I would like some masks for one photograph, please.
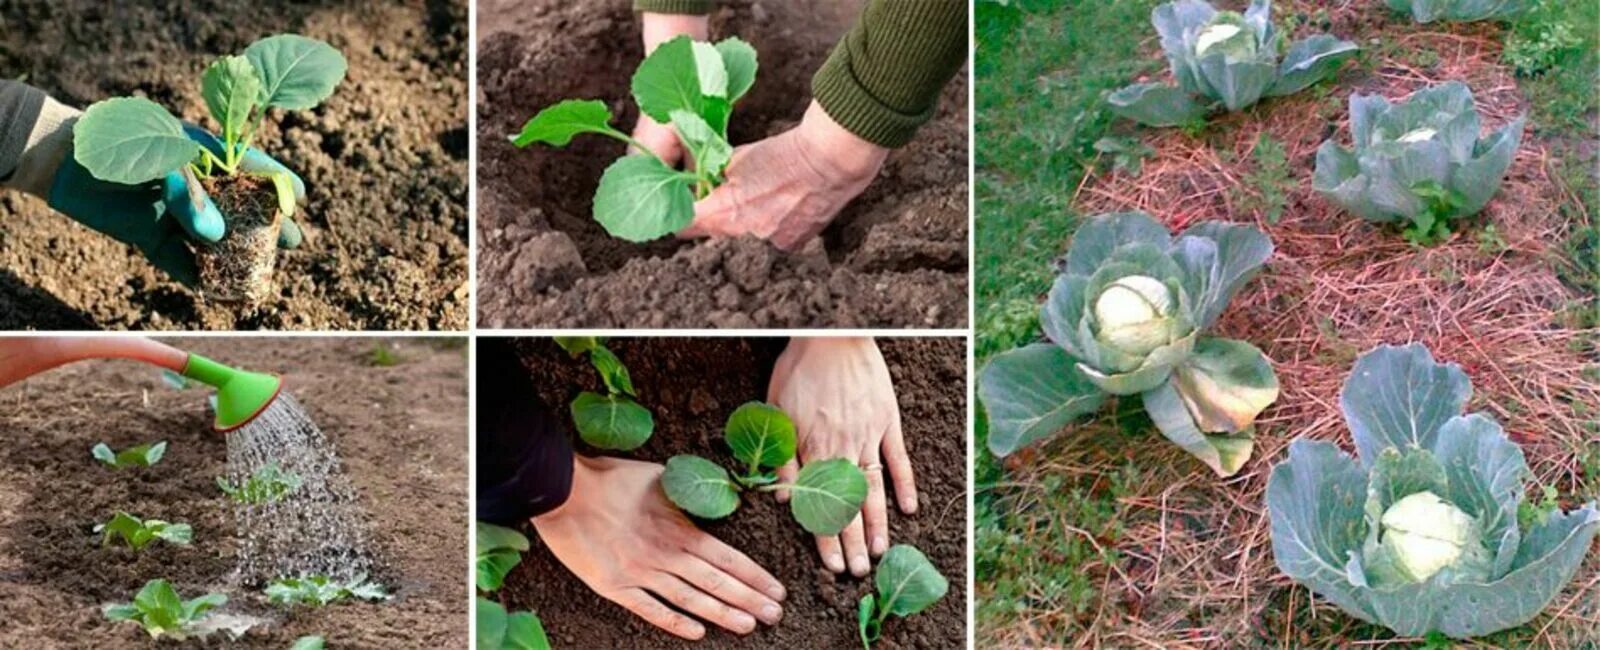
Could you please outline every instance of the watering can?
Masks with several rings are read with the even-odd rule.
[[[164,368],[217,389],[214,429],[219,432],[228,432],[243,427],[267,409],[280,393],[282,380],[276,376],[239,370],[156,341],[133,337],[0,337],[0,388],[62,365],[89,359],[131,359]]]

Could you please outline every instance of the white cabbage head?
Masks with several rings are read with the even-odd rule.
[[[1124,277],[1107,286],[1096,299],[1094,311],[1102,337],[1107,344],[1127,354],[1141,357],[1170,341],[1175,302],[1170,288],[1159,280],[1149,276],[1133,275]]]
[[[1412,494],[1397,501],[1386,510],[1380,519],[1383,543],[1389,546],[1398,565],[1409,577],[1418,582],[1425,581],[1440,570],[1452,564],[1461,556],[1466,545],[1475,541],[1473,517],[1431,492],[1425,491]]]
[[[1217,13],[1209,23],[1199,31],[1196,39],[1195,56],[1204,56],[1213,51],[1221,52],[1231,60],[1245,60],[1255,56],[1257,49],[1257,36],[1241,14],[1226,11]]]

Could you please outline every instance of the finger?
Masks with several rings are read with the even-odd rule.
[[[797,462],[793,457],[786,463],[777,469],[778,484],[793,484],[797,479],[799,467]],[[774,492],[778,503],[787,503],[790,498],[790,491],[786,489],[779,489]]]
[[[694,555],[685,555],[679,562],[677,569],[678,575],[695,587],[728,604],[755,617],[768,625],[776,625],[782,619],[782,608],[775,600],[761,593],[735,576]]]
[[[210,197],[206,195],[203,188],[191,186],[182,173],[174,171],[167,174],[163,182],[163,200],[168,212],[184,231],[197,240],[214,243],[220,240],[225,233],[226,227],[222,215]],[[202,199],[198,206],[192,199],[191,190]]]
[[[729,631],[739,634],[747,634],[756,628],[756,620],[750,614],[729,605],[692,586],[679,577],[666,573],[656,573],[647,580],[647,587],[652,591],[677,607]]]
[[[290,175],[294,191],[296,203],[305,203],[306,187],[302,178],[296,173],[272,157],[257,149],[251,148],[246,150],[240,161],[239,168],[243,171],[258,174],[269,174],[284,173]]]
[[[884,460],[892,480],[900,510],[907,514],[915,513],[918,508],[918,498],[912,466],[906,447],[899,417],[896,415],[885,435],[883,445]]]
[[[707,534],[701,534],[701,539],[689,548],[689,552],[709,563],[714,567],[736,578],[744,584],[766,595],[774,601],[783,601],[786,596],[786,591],[782,583],[745,554]]]
[[[887,550],[889,536],[883,467],[879,460],[879,455],[875,449],[869,449],[863,458],[864,472],[867,478],[868,490],[862,513],[869,551],[874,558],[880,556]]]
[[[654,597],[640,589],[630,588],[608,597],[615,602],[647,622],[676,636],[689,640],[698,640],[704,637],[705,629],[702,624],[667,607]]]
[[[825,567],[832,573],[843,573],[846,569],[840,538],[836,536],[817,536],[816,542],[819,553]]]
[[[303,233],[297,223],[291,219],[286,217],[282,220],[277,244],[279,248],[287,250],[294,249],[301,245],[303,238]]]
[[[851,522],[842,532],[840,538],[848,565],[851,573],[859,578],[868,574],[872,568],[865,541],[863,519],[859,512]]]

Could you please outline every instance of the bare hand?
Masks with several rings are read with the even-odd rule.
[[[646,57],[661,44],[680,35],[687,35],[695,40],[704,41],[709,39],[709,22],[706,16],[683,15],[646,12],[641,15],[641,32]],[[648,116],[641,113],[631,136],[669,166],[675,167],[684,159],[684,151],[675,131],[669,126],[660,124]],[[645,153],[636,151],[630,147],[630,153]]]
[[[817,536],[817,546],[826,568],[838,574],[848,568],[856,576],[865,576],[871,568],[868,540],[872,557],[881,556],[890,545],[883,469],[886,464],[894,482],[899,507],[904,514],[914,513],[918,506],[913,473],[902,432],[898,405],[888,368],[872,338],[829,338],[793,338],[775,365],[767,399],[784,410],[794,420],[798,439],[797,454],[799,463],[842,457],[863,467],[868,481],[868,493],[861,513],[837,536]],[[800,465],[793,461],[778,470],[781,483],[794,482]],[[789,494],[778,490],[777,499],[787,501]]]
[[[620,605],[659,628],[686,639],[696,640],[705,636],[705,625],[672,609],[677,608],[736,633],[744,635],[754,630],[758,619],[770,625],[781,620],[784,586],[747,556],[698,529],[666,499],[659,485],[662,465],[621,459],[576,457],[571,495],[565,505],[531,520],[540,537],[557,559],[597,594]]]

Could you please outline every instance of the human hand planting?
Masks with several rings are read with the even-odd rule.
[[[705,41],[709,39],[708,17],[703,15],[687,15],[646,12],[641,15],[641,28],[644,52],[647,56],[663,43],[684,34],[697,41]],[[661,123],[641,113],[632,132],[632,138],[670,166],[677,166],[684,159],[684,151],[681,143],[672,127]],[[637,148],[630,147],[630,152]]]
[[[536,531],[555,557],[596,593],[620,605],[656,626],[684,639],[697,640],[705,636],[705,625],[672,609],[677,608],[735,633],[746,634],[755,629],[757,620],[773,625],[781,619],[785,589],[774,577],[742,553],[698,529],[666,499],[658,483],[664,468],[658,464],[609,458],[584,458],[575,456],[571,493],[565,504],[532,520]]]
[[[869,186],[887,159],[889,149],[860,138],[832,120],[816,101],[811,102],[799,126],[771,138],[736,148],[725,172],[727,181],[695,204],[694,222],[678,234],[682,237],[736,237],[748,234],[767,239],[781,249],[795,251],[822,231],[846,205]]]
[[[890,547],[883,469],[888,466],[901,512],[912,515],[918,508],[914,477],[902,432],[899,409],[888,367],[871,338],[829,338],[793,338],[778,360],[769,385],[768,400],[788,413],[795,423],[798,443],[797,462],[792,460],[777,471],[781,482],[793,482],[802,463],[842,457],[861,466],[867,476],[868,490],[862,513],[837,536],[817,536],[817,545],[825,566],[835,573],[848,569],[856,576],[865,576],[871,568],[869,556],[880,556]],[[789,493],[779,490],[776,497],[787,502]]]

